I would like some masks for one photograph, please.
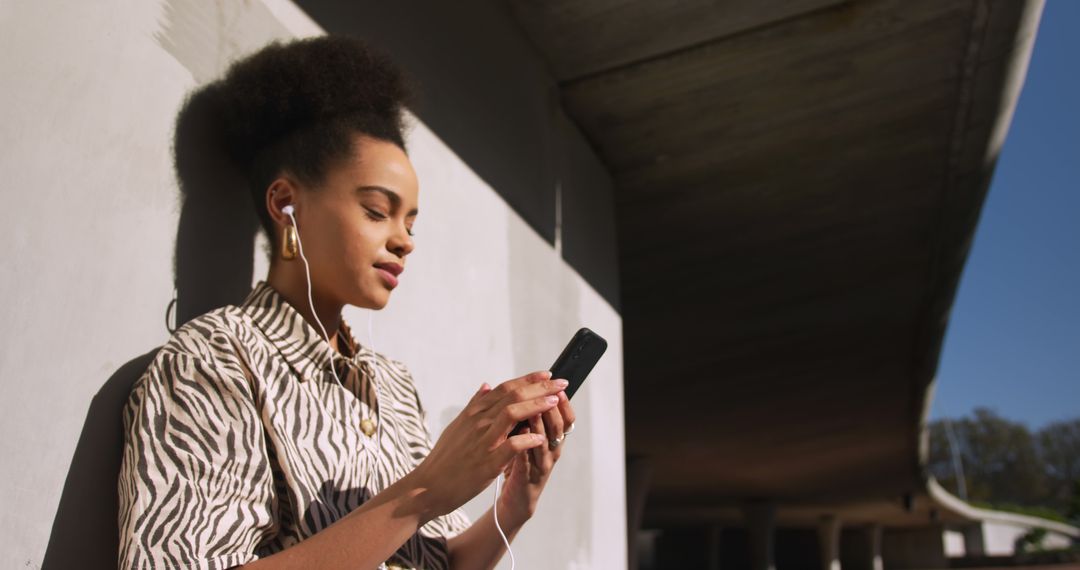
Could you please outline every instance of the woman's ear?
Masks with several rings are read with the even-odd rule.
[[[266,207],[270,217],[276,225],[281,226],[289,225],[293,222],[283,210],[285,206],[292,205],[294,210],[299,210],[298,200],[299,194],[297,186],[290,178],[280,177],[274,180],[266,190]]]

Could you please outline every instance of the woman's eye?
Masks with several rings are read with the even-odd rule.
[[[389,216],[378,211],[367,207],[364,207],[365,212],[369,218],[375,221],[381,221],[385,220],[389,218]],[[406,229],[408,236],[415,236],[415,234],[411,228],[407,227]]]

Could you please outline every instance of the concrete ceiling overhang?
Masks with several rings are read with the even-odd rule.
[[[666,517],[749,498],[784,501],[886,499],[921,490],[920,433],[952,299],[1032,48],[1042,2],[1005,0],[764,0],[732,2],[632,0],[508,0],[512,12],[559,79],[563,103],[610,169],[616,182],[617,225],[623,300],[627,453],[648,458],[653,472],[647,508]]]

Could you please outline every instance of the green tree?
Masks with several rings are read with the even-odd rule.
[[[1046,471],[1034,437],[1025,425],[1002,418],[993,411],[985,408],[977,408],[971,417],[965,417],[951,421],[957,444],[954,452],[958,454],[962,463],[969,501],[994,504],[1008,503],[1021,506],[1043,506],[1047,495]],[[955,494],[958,488],[943,421],[931,423],[929,471]]]
[[[1074,525],[1080,525],[1080,479],[1073,481],[1072,494],[1066,509],[1066,516]]]
[[[1062,421],[1049,424],[1040,430],[1037,435],[1038,446],[1045,473],[1046,485],[1046,505],[1062,513],[1068,513],[1070,502],[1077,501],[1077,486],[1080,482],[1080,418],[1069,421]]]
[[[932,422],[929,427],[930,451],[928,470],[944,486],[955,494],[960,494],[953,453],[957,454],[962,468],[969,502],[979,505],[1080,523],[1080,418],[1050,423],[1033,434],[1023,424],[1004,419],[989,409],[977,408],[971,416]],[[951,425],[953,441],[947,435]]]

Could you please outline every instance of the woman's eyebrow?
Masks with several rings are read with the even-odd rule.
[[[381,186],[373,185],[357,187],[358,192],[378,192],[383,194],[390,200],[392,208],[395,209],[399,208],[401,204],[401,199],[399,195],[390,189]],[[418,209],[413,208],[408,214],[408,216],[414,216],[418,214]]]

